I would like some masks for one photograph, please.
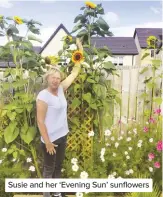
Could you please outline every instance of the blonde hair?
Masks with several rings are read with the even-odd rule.
[[[48,78],[49,76],[57,72],[60,73],[61,79],[61,81],[64,77],[64,74],[61,72],[59,68],[55,67],[54,67],[52,68],[51,68],[44,74],[43,79],[43,85],[47,86]]]

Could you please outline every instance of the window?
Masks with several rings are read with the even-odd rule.
[[[123,56],[119,57],[119,65],[123,65],[123,57],[121,57]]]
[[[114,65],[118,65],[118,57],[113,57],[113,63]]]
[[[155,54],[155,53],[154,49],[151,49],[150,54],[151,58],[154,58]]]
[[[116,56],[114,58],[113,56],[113,61],[112,62],[114,65],[123,66],[123,56],[118,56],[120,57]]]

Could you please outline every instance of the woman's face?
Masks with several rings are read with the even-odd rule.
[[[48,83],[48,87],[50,87],[52,89],[57,89],[59,87],[61,80],[61,76],[59,72],[55,72],[55,73],[49,75],[47,79]]]

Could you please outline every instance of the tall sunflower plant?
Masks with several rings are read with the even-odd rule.
[[[149,50],[153,50],[154,52],[154,58],[151,59],[151,66],[147,66],[143,68],[140,72],[140,74],[145,76],[144,82],[145,86],[144,91],[141,96],[141,97],[144,101],[143,109],[144,115],[143,120],[143,124],[145,124],[145,122],[150,121],[149,127],[150,131],[154,129],[159,130],[158,126],[153,128],[152,125],[154,118],[153,114],[156,114],[161,111],[162,97],[161,99],[162,91],[162,81],[163,73],[161,69],[162,60],[161,59],[159,56],[159,54],[161,54],[162,49],[160,48],[161,44],[162,41],[160,40],[156,37],[152,35],[148,37],[146,41],[147,42],[147,46],[145,50],[146,51],[142,57],[141,60],[142,60],[146,59],[149,55]],[[158,117],[157,122],[161,121],[161,117],[162,116]],[[149,95],[150,97],[150,102],[149,99]]]
[[[103,137],[103,126],[105,127],[111,126],[112,122],[112,115],[109,111],[110,103],[114,100],[120,104],[120,100],[118,96],[118,92],[110,87],[109,79],[107,81],[107,77],[111,75],[117,75],[115,66],[108,59],[109,56],[112,56],[111,52],[107,46],[101,47],[97,46],[95,41],[95,37],[104,37],[113,36],[112,32],[109,30],[110,28],[106,21],[102,17],[104,14],[104,10],[101,4],[95,4],[91,2],[86,2],[85,6],[81,7],[82,14],[79,14],[74,20],[75,25],[72,30],[70,34],[77,34],[74,36],[67,35],[64,39],[64,45],[62,50],[57,53],[68,61],[68,68],[63,68],[69,72],[70,72],[74,64],[81,63],[82,69],[78,78],[81,83],[75,83],[74,86],[73,91],[75,91],[79,88],[79,84],[82,91],[82,100],[80,101],[75,98],[75,102],[74,106],[77,107],[81,102],[84,106],[85,101],[91,109],[93,116],[93,122],[94,126],[99,132],[99,136],[102,141]],[[81,43],[84,50],[82,51],[75,45],[76,37],[79,38]]]
[[[7,42],[4,46],[0,46],[0,59],[1,63],[5,64],[5,70],[3,70],[3,78],[1,78],[0,89],[1,100],[0,115],[0,148],[5,148],[6,152],[4,156],[3,161],[1,167],[8,168],[12,168],[14,164],[19,168],[27,167],[26,162],[26,157],[30,157],[36,170],[37,177],[41,176],[39,168],[37,163],[36,148],[33,143],[36,138],[37,130],[35,115],[35,96],[40,86],[41,75],[44,73],[43,68],[45,66],[45,62],[40,55],[35,52],[31,41],[36,41],[40,42],[42,41],[35,36],[41,34],[38,27],[42,24],[38,22],[33,20],[26,20],[21,18],[17,16],[11,17],[0,16],[0,36],[6,38]],[[24,25],[27,30],[24,36],[20,35],[19,28]],[[15,162],[7,162],[10,160],[12,161],[12,156]],[[22,173],[18,175],[23,176]]]

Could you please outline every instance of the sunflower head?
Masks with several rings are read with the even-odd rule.
[[[98,6],[97,5],[89,1],[85,2],[86,6],[90,8],[94,9]]]
[[[67,42],[71,42],[72,41],[72,37],[67,35],[67,36],[64,37],[64,41]]]
[[[84,61],[84,57],[82,51],[76,50],[78,51],[75,51],[72,55],[72,63],[73,61],[76,65],[76,63],[80,63],[80,62]]]
[[[14,18],[13,18],[16,23],[19,24],[23,24],[23,20],[19,17],[18,16],[14,16]]]
[[[155,48],[157,45],[157,37],[153,36],[149,36],[147,39],[147,45],[152,48]]]

